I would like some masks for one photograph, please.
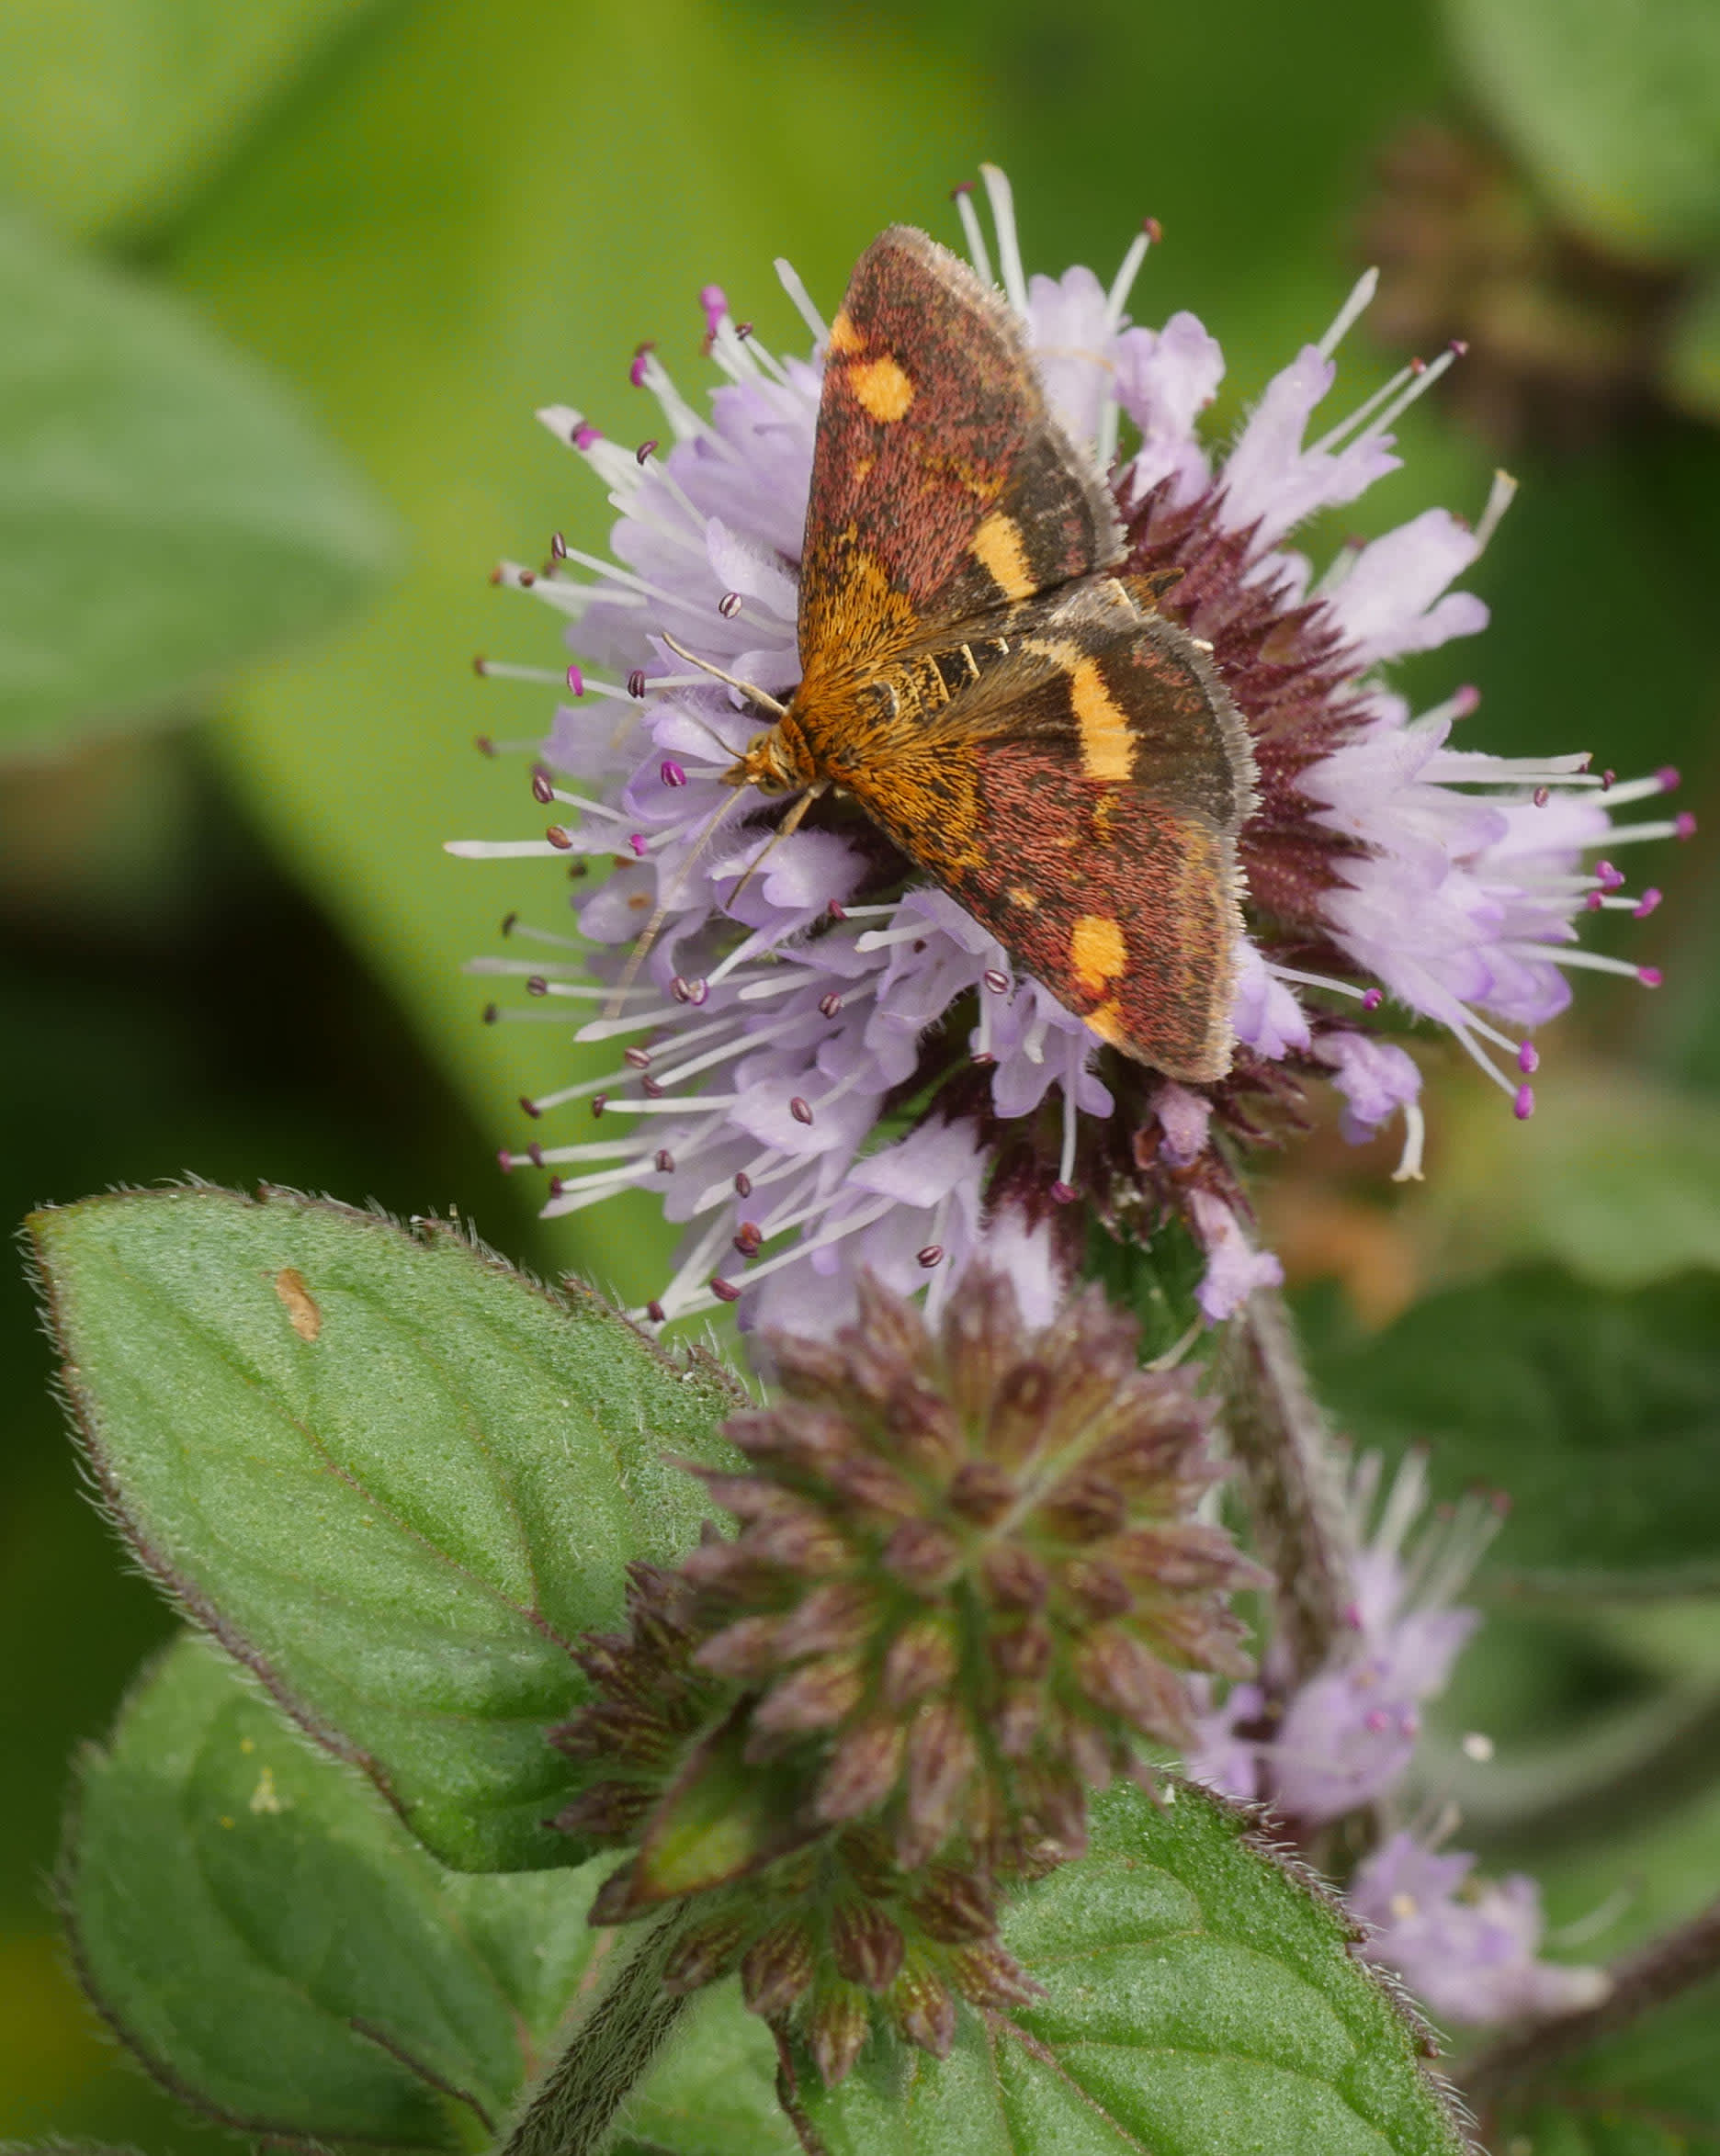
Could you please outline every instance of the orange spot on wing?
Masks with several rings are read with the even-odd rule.
[[[1082,658],[1071,672],[1070,698],[1080,725],[1083,774],[1090,779],[1113,784],[1126,783],[1131,775],[1134,759],[1134,736],[1126,716],[1112,697],[1095,660]]]
[[[1077,983],[1086,994],[1097,996],[1108,983],[1124,973],[1127,963],[1126,942],[1121,926],[1113,917],[1083,915],[1074,920],[1069,936],[1069,965]]]
[[[1027,561],[1022,533],[1013,519],[999,511],[985,517],[975,532],[971,544],[972,552],[1006,598],[1013,601],[1032,595],[1037,587]]]
[[[900,421],[910,408],[915,394],[912,381],[894,357],[887,354],[870,360],[852,362],[847,368],[847,381],[857,401],[872,419],[886,423]]]
[[[866,342],[864,334],[857,330],[845,310],[838,312],[831,324],[828,350],[832,356],[852,355],[864,350]]]

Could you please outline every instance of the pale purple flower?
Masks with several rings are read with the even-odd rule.
[[[522,953],[479,962],[520,982],[540,1018],[562,1002],[579,1040],[617,1044],[615,1070],[522,1104],[541,1131],[503,1160],[551,1172],[548,1213],[568,1213],[634,1186],[656,1190],[687,1239],[649,1315],[673,1317],[741,1298],[743,1325],[846,1314],[861,1265],[937,1300],[980,1251],[1007,1267],[1030,1310],[1055,1302],[1081,1244],[1073,1197],[1133,1177],[1157,1209],[1182,1214],[1208,1252],[1201,1307],[1216,1320],[1278,1268],[1250,1246],[1230,1157],[1198,1142],[1212,1116],[1246,1143],[1254,1112],[1330,1074],[1355,1136],[1402,1112],[1409,1173],[1420,1157],[1414,1065],[1341,1012],[1395,1000],[1447,1026],[1526,1110],[1532,1053],[1514,1033],[1559,1007],[1565,965],[1621,965],[1570,947],[1586,907],[1635,905],[1585,852],[1682,827],[1612,825],[1611,808],[1670,783],[1670,774],[1602,793],[1576,759],[1510,763],[1446,747],[1467,697],[1415,718],[1377,680],[1379,665],[1482,626],[1480,602],[1447,589],[1487,543],[1502,495],[1473,533],[1436,510],[1315,571],[1281,544],[1315,510],[1351,501],[1396,464],[1390,427],[1449,358],[1400,378],[1311,443],[1310,415],[1333,385],[1335,348],[1370,286],[1268,386],[1226,457],[1203,440],[1199,421],[1224,372],[1216,341],[1186,312],[1157,331],[1130,324],[1126,307],[1152,230],[1138,236],[1109,287],[1085,269],[1026,279],[1005,181],[987,171],[1000,284],[1024,321],[1058,415],[1112,473],[1136,568],[1182,571],[1165,606],[1206,641],[1254,735],[1262,803],[1241,844],[1258,916],[1239,956],[1236,1071],[1200,1101],[1121,1059],[873,831],[823,805],[766,853],[784,805],[722,784],[759,722],[736,695],[674,655],[665,638],[776,695],[798,681],[797,581],[827,326],[790,269],[777,266],[810,336],[810,357],[774,356],[706,289],[708,355],[724,378],[701,409],[643,347],[631,379],[654,403],[638,449],[618,445],[569,406],[540,415],[593,470],[617,511],[609,559],[558,548],[544,571],[505,564],[498,576],[559,611],[578,658],[532,780],[553,820],[544,837],[455,846],[607,868],[575,893],[579,936],[515,924]],[[973,199],[957,203],[976,268],[994,272]],[[621,962],[649,921],[661,930],[636,980]],[[482,670],[561,683],[561,674],[489,663]],[[1121,422],[1139,439],[1118,463]],[[567,1128],[583,1101],[598,1126]]]
[[[1306,1825],[1322,1824],[1386,1797],[1399,1786],[1413,1761],[1424,1703],[1444,1688],[1459,1652],[1480,1621],[1477,1613],[1453,1602],[1499,1523],[1497,1507],[1473,1498],[1410,1537],[1427,1496],[1424,1461],[1411,1451],[1381,1503],[1379,1456],[1364,1455],[1352,1474],[1349,1497],[1354,1549],[1351,1634],[1330,1665],[1292,1689],[1269,1728],[1262,1720],[1278,1666],[1271,1647],[1265,1664],[1266,1688],[1241,1684],[1199,1719],[1199,1741],[1186,1762],[1192,1777],[1235,1797],[1269,1802],[1285,1817]]]
[[[1462,1853],[1438,1854],[1406,1832],[1394,1834],[1359,1867],[1346,1896],[1352,1913],[1377,1929],[1363,1948],[1367,1957],[1397,1970],[1433,2014],[1452,2023],[1495,2024],[1567,2013],[1595,2004],[1606,1996],[1611,1984],[1603,1970],[1539,1960],[1544,1924],[1538,1886],[1522,1873],[1489,1881],[1473,1879],[1474,1857]]]

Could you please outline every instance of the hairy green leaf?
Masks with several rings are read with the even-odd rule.
[[[313,1735],[364,1767],[425,1844],[447,1863],[479,1870],[567,1864],[583,1853],[547,1827],[569,1778],[543,1734],[586,1690],[568,1654],[578,1634],[620,1622],[625,1565],[634,1557],[670,1558],[688,1545],[706,1509],[700,1488],[668,1456],[730,1457],[716,1431],[737,1390],[707,1359],[676,1362],[592,1295],[560,1297],[536,1287],[440,1223],[409,1234],[379,1217],[269,1191],[256,1202],[207,1188],[100,1197],[32,1219],[72,1400],[95,1478],[141,1562],[183,1606],[254,1668]]]
[[[1345,1341],[1330,1332],[1313,1360],[1330,1409],[1358,1443],[1397,1451],[1413,1440],[1428,1443],[1435,1490],[1450,1497],[1478,1483],[1504,1491],[1513,1502],[1495,1552],[1499,1562],[1549,1586],[1590,1578],[1695,1585],[1715,1576],[1720,1537],[1720,1453],[1712,1438],[1720,1415],[1720,1272],[1693,1272],[1635,1292],[1612,1292],[1583,1283],[1555,1269],[1537,1266],[1428,1298],[1383,1333]]]
[[[350,1769],[312,1751],[219,1650],[193,1637],[171,1649],[129,1701],[110,1745],[85,1757],[60,1883],[80,1971],[104,2014],[156,2078],[204,2111],[255,2135],[452,2151],[488,2145],[617,1941],[585,1924],[586,1906],[607,1861],[564,1872],[474,1877],[444,1871]],[[707,2000],[635,2099],[628,2123],[645,2141],[685,2156],[764,2156],[792,2145],[775,2103],[773,2047],[730,1987]],[[707,2118],[690,2094],[708,2075],[716,2082]]]
[[[1720,13],[1706,0],[1446,0],[1446,15],[1470,82],[1552,201],[1581,228],[1622,251],[1656,258],[1720,240]]]
[[[1451,2108],[1420,2063],[1428,2039],[1352,1951],[1354,1930],[1334,1902],[1252,1839],[1241,1814],[1186,1785],[1162,1811],[1132,1787],[1118,1787],[1096,1804],[1091,1854],[1025,1891],[1005,1921],[1006,1940],[1047,1993],[1010,2021],[965,2012],[947,2061],[876,2038],[847,2082],[827,2094],[803,2075],[801,2095],[832,2156],[1456,2156],[1466,2145]]]
[[[158,714],[199,693],[225,669],[299,636],[343,610],[386,562],[391,544],[384,525],[341,460],[277,387],[175,302],[76,257],[9,219],[0,222],[0,751],[51,743],[68,731]]]

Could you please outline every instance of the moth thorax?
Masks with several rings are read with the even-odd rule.
[[[804,761],[804,749],[797,732],[791,739],[784,723],[753,736],[743,756],[725,774],[725,783],[736,786],[750,785],[767,794],[784,793],[807,785],[815,775]]]

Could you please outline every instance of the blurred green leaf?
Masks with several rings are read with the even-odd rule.
[[[1494,2145],[1524,2156],[1684,2156],[1720,2139],[1720,2049],[1714,2039],[1720,2022],[1720,1981],[1711,1981],[1603,2040],[1577,2059],[1563,2063],[1500,2112]]]
[[[1655,258],[1700,250],[1720,241],[1720,11],[1703,0],[1444,0],[1448,22],[1473,90],[1557,209],[1579,228],[1622,253]]]
[[[258,1203],[204,1188],[100,1198],[32,1217],[72,1400],[96,1480],[142,1563],[186,1608],[255,1668],[313,1735],[366,1768],[427,1847],[463,1869],[513,1869],[568,1864],[580,1853],[546,1825],[570,1775],[543,1733],[586,1691],[569,1653],[579,1633],[619,1622],[627,1562],[672,1556],[691,1543],[706,1507],[699,1486],[664,1455],[724,1456],[715,1428],[737,1395],[714,1363],[676,1363],[592,1296],[552,1297],[439,1225],[411,1236],[377,1216],[270,1192]]]
[[[11,0],[0,13],[0,189],[21,198],[59,230],[78,236],[120,231],[130,238],[156,221],[216,164],[266,106],[369,0]]]
[[[1383,1333],[1345,1338],[1331,1324],[1311,1342],[1317,1383],[1333,1417],[1358,1444],[1397,1452],[1414,1441],[1428,1444],[1435,1493],[1451,1499],[1477,1484],[1504,1491],[1512,1503],[1496,1548],[1499,1564],[1546,1587],[1582,1582],[1693,1586],[1720,1575],[1720,1272],[1690,1273],[1631,1293],[1597,1289],[1550,1267],[1524,1268],[1425,1299]]]
[[[1720,1270],[1720,1104],[1691,1089],[1674,1087],[1618,1063],[1585,1062],[1562,1051],[1548,1055],[1539,1111],[1523,1123],[1505,1112],[1495,1089],[1477,1084],[1445,1090],[1439,1104],[1437,1170],[1409,1202],[1407,1215],[1447,1277],[1516,1260],[1553,1259],[1580,1281],[1605,1287],[1638,1287],[1696,1268]]]
[[[1661,388],[1672,402],[1697,418],[1714,423],[1720,422],[1720,266],[1711,265],[1684,298],[1674,322],[1660,376]]]
[[[351,1770],[313,1753],[217,1649],[190,1638],[172,1648],[129,1701],[109,1746],[86,1757],[61,1884],[81,1970],[102,2010],[153,2073],[202,2108],[256,2135],[448,2151],[487,2146],[526,2078],[538,2068],[605,1942],[584,1920],[605,1859],[571,1873],[465,1877],[442,1870]],[[771,2040],[730,1987],[707,2001],[635,2100],[628,2125],[676,2156],[747,2156],[793,2146],[775,2105]],[[721,2075],[708,2123],[688,2105],[687,2076]]]
[[[802,2097],[832,2156],[1113,2156],[1147,2148],[1173,2156],[1456,2156],[1465,2144],[1454,2115],[1420,2062],[1417,2033],[1379,1979],[1352,1954],[1354,1931],[1335,1904],[1250,1839],[1240,1814],[1185,1785],[1162,1810],[1132,1786],[1119,1785],[1095,1804],[1091,1853],[1023,1892],[1003,1925],[1008,1945],[1046,1987],[1047,1997],[990,2024],[965,2011],[947,2060],[876,2039],[846,2082],[827,2094],[803,2077]]]
[[[174,302],[77,258],[15,222],[0,223],[0,752],[50,745],[73,731],[149,717],[203,692],[221,671],[317,626],[345,608],[384,564],[389,543],[377,514],[334,453],[271,383]]]

